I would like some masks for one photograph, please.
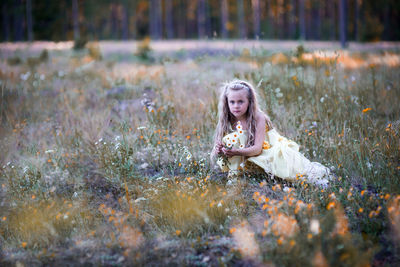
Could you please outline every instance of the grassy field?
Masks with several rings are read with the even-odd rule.
[[[145,41],[139,44],[90,43],[84,50],[73,50],[69,44],[56,47],[44,44],[34,51],[23,45],[4,44],[0,46],[0,105],[0,265],[36,266],[47,265],[161,265],[311,266],[393,266],[400,263],[400,47],[337,51],[329,46],[321,50],[306,43],[288,48],[283,43],[280,50],[251,46],[245,47],[233,46],[229,49],[198,46],[181,49],[162,49],[162,43],[153,44]],[[279,132],[300,144],[302,152],[311,160],[320,162],[331,168],[337,177],[327,189],[315,187],[300,177],[295,183],[289,183],[260,174],[243,174],[237,185],[228,185],[226,176],[218,171],[209,157],[217,119],[218,89],[222,83],[235,78],[246,79],[256,86],[262,107],[271,118]]]

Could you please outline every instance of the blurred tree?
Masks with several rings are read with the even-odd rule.
[[[305,8],[304,1],[307,1],[305,0],[299,0],[299,18],[300,34],[300,38],[301,40],[305,40],[306,38],[306,32],[305,15]]]
[[[260,37],[260,4],[259,0],[251,0],[252,4],[253,20],[253,34],[255,39],[259,39]]]
[[[245,21],[244,16],[244,11],[243,0],[237,0],[237,10],[238,22],[239,38],[244,39],[247,37],[247,33]]]
[[[14,0],[13,19],[14,37],[14,41],[22,41],[23,39],[23,34],[24,30],[23,29],[24,21],[22,0]]]
[[[222,38],[226,39],[228,37],[228,33],[227,28],[229,16],[228,13],[228,0],[220,0],[221,2],[221,33],[220,33]]]
[[[129,10],[127,0],[122,0],[121,5],[121,18],[122,36],[122,40],[128,40],[129,36]]]
[[[28,41],[32,42],[33,41],[33,37],[32,14],[32,1],[30,0],[26,0],[26,9],[27,25],[27,29]]]
[[[358,41],[360,40],[358,27],[359,27],[360,14],[360,10],[361,0],[355,0],[354,3],[355,7],[354,8],[354,40]]]
[[[291,39],[295,39],[296,37],[297,19],[297,14],[296,10],[297,10],[296,0],[290,0],[289,8],[288,13],[290,14],[288,24],[289,22],[289,29],[288,38]]]
[[[3,27],[2,32],[2,40],[4,41],[8,41],[10,40],[10,36],[9,13],[9,1],[2,1],[2,23]]]
[[[150,34],[151,38],[156,40],[161,39],[162,35],[161,28],[162,30],[161,23],[162,10],[161,7],[161,0],[150,0]]]
[[[339,22],[340,36],[340,40],[342,48],[344,48],[346,47],[347,37],[347,2],[346,0],[339,0]]]
[[[206,17],[207,13],[206,4],[206,0],[198,0],[197,15],[197,25],[198,37],[201,39],[206,37],[207,36],[206,31]]]
[[[174,37],[173,17],[173,5],[172,0],[165,0],[165,21],[166,33],[167,39],[173,39]],[[202,0],[204,1],[206,0]]]
[[[78,0],[72,0],[72,16],[73,24],[74,40],[76,41],[80,39],[79,19],[79,17]]]

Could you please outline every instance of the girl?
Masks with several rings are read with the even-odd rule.
[[[228,171],[234,173],[244,168],[253,168],[255,165],[262,168],[266,173],[282,178],[286,180],[293,181],[297,178],[301,178],[305,177],[310,181],[316,184],[326,186],[331,175],[329,169],[321,164],[316,162],[311,162],[299,152],[299,146],[294,142],[280,135],[274,128],[268,116],[259,109],[256,96],[255,90],[252,85],[247,82],[239,80],[234,80],[222,86],[222,91],[219,102],[219,119],[214,140],[215,144],[212,153],[212,157],[218,156],[217,163],[223,171]]]

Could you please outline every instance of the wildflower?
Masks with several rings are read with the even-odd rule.
[[[243,149],[244,147],[243,143],[242,145],[241,143],[239,146],[239,149]]]
[[[33,195],[30,197],[34,200],[36,197],[37,196]]]
[[[284,244],[283,243],[283,237],[279,237],[278,241],[277,239],[277,244],[280,245]]]
[[[362,113],[365,113],[373,109],[371,108],[366,108],[362,110]]]
[[[290,246],[294,247],[293,246],[297,243],[296,242],[295,240],[291,240],[290,242]]]
[[[181,233],[181,230],[176,230],[176,232],[175,232],[178,237]]]
[[[24,249],[27,245],[27,242],[22,242],[21,245]]]
[[[270,142],[264,141],[263,145],[263,149],[269,149],[271,147],[269,143]]]
[[[6,221],[7,217],[5,216],[3,216],[2,219],[2,221]]]
[[[232,234],[235,232],[236,232],[236,228],[232,227],[231,229],[230,227],[229,233]]]
[[[359,208],[358,212],[361,213],[363,213],[363,208]]]
[[[331,201],[333,202],[330,202],[327,206],[327,210],[329,210],[335,207],[335,202]]]
[[[320,230],[320,224],[318,220],[317,219],[313,219],[312,221],[311,219],[310,228],[310,232],[314,234],[315,235],[319,234]]]
[[[190,135],[187,135],[186,138],[188,140],[191,138]]]
[[[365,193],[365,190],[362,190],[360,194],[361,194],[362,197]]]

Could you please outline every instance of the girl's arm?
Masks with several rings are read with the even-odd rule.
[[[255,156],[261,154],[264,140],[265,140],[265,117],[261,114],[263,113],[259,113],[257,114],[256,123],[256,129],[254,145],[250,147],[247,147],[242,149],[238,149],[234,148],[230,149],[222,148],[222,152],[229,157],[238,155],[241,156],[248,156],[246,157]]]

